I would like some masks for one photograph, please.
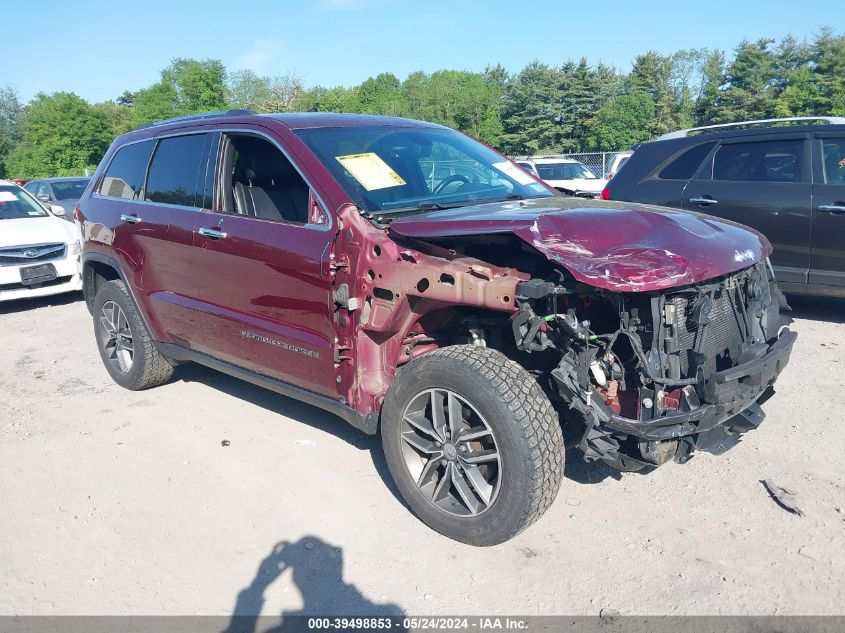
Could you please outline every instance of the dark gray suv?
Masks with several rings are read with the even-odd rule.
[[[837,296],[845,296],[845,117],[775,119],[711,126],[669,133],[652,142],[642,144],[603,192],[604,199],[649,203],[698,211],[732,220],[757,229],[769,239],[775,249],[770,259],[783,292]]]

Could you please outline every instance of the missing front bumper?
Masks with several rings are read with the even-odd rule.
[[[760,404],[773,394],[772,386],[788,361],[797,335],[785,329],[764,355],[756,359],[714,374],[697,389],[701,404],[690,411],[665,411],[650,420],[639,420],[621,416],[574,390],[572,379],[559,368],[552,372],[561,395],[583,414],[586,426],[578,444],[587,461],[601,460],[623,470],[637,470],[662,463],[674,457],[679,462],[687,461],[695,450],[721,454],[736,444],[742,434],[759,426],[765,417]]]

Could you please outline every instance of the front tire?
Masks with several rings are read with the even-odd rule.
[[[93,315],[95,335],[101,358],[112,379],[119,385],[130,390],[143,390],[166,383],[173,375],[173,366],[159,352],[137,308],[124,283],[118,279],[103,284],[95,294]]]
[[[387,392],[381,419],[382,442],[388,467],[404,499],[423,522],[446,536],[471,545],[490,546],[509,540],[537,520],[553,502],[561,483],[564,461],[563,434],[555,411],[534,378],[518,364],[491,348],[466,345],[443,348],[413,361],[400,370]]]

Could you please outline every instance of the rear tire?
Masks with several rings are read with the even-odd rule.
[[[137,308],[124,283],[118,279],[104,283],[96,293],[93,307],[95,338],[103,362],[112,379],[119,385],[130,390],[143,390],[166,383],[173,375],[174,368],[158,350]]]
[[[509,540],[537,520],[553,502],[560,486],[564,463],[563,436],[557,414],[536,381],[524,368],[494,349],[466,345],[438,349],[401,368],[388,391],[381,414],[382,441],[387,464],[399,490],[415,514],[433,529],[458,541],[477,546],[490,546]]]

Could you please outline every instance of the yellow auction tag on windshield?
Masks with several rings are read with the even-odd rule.
[[[376,153],[363,153],[352,155],[341,156],[335,157],[349,173],[368,191],[404,185],[407,183],[386,163]]]

